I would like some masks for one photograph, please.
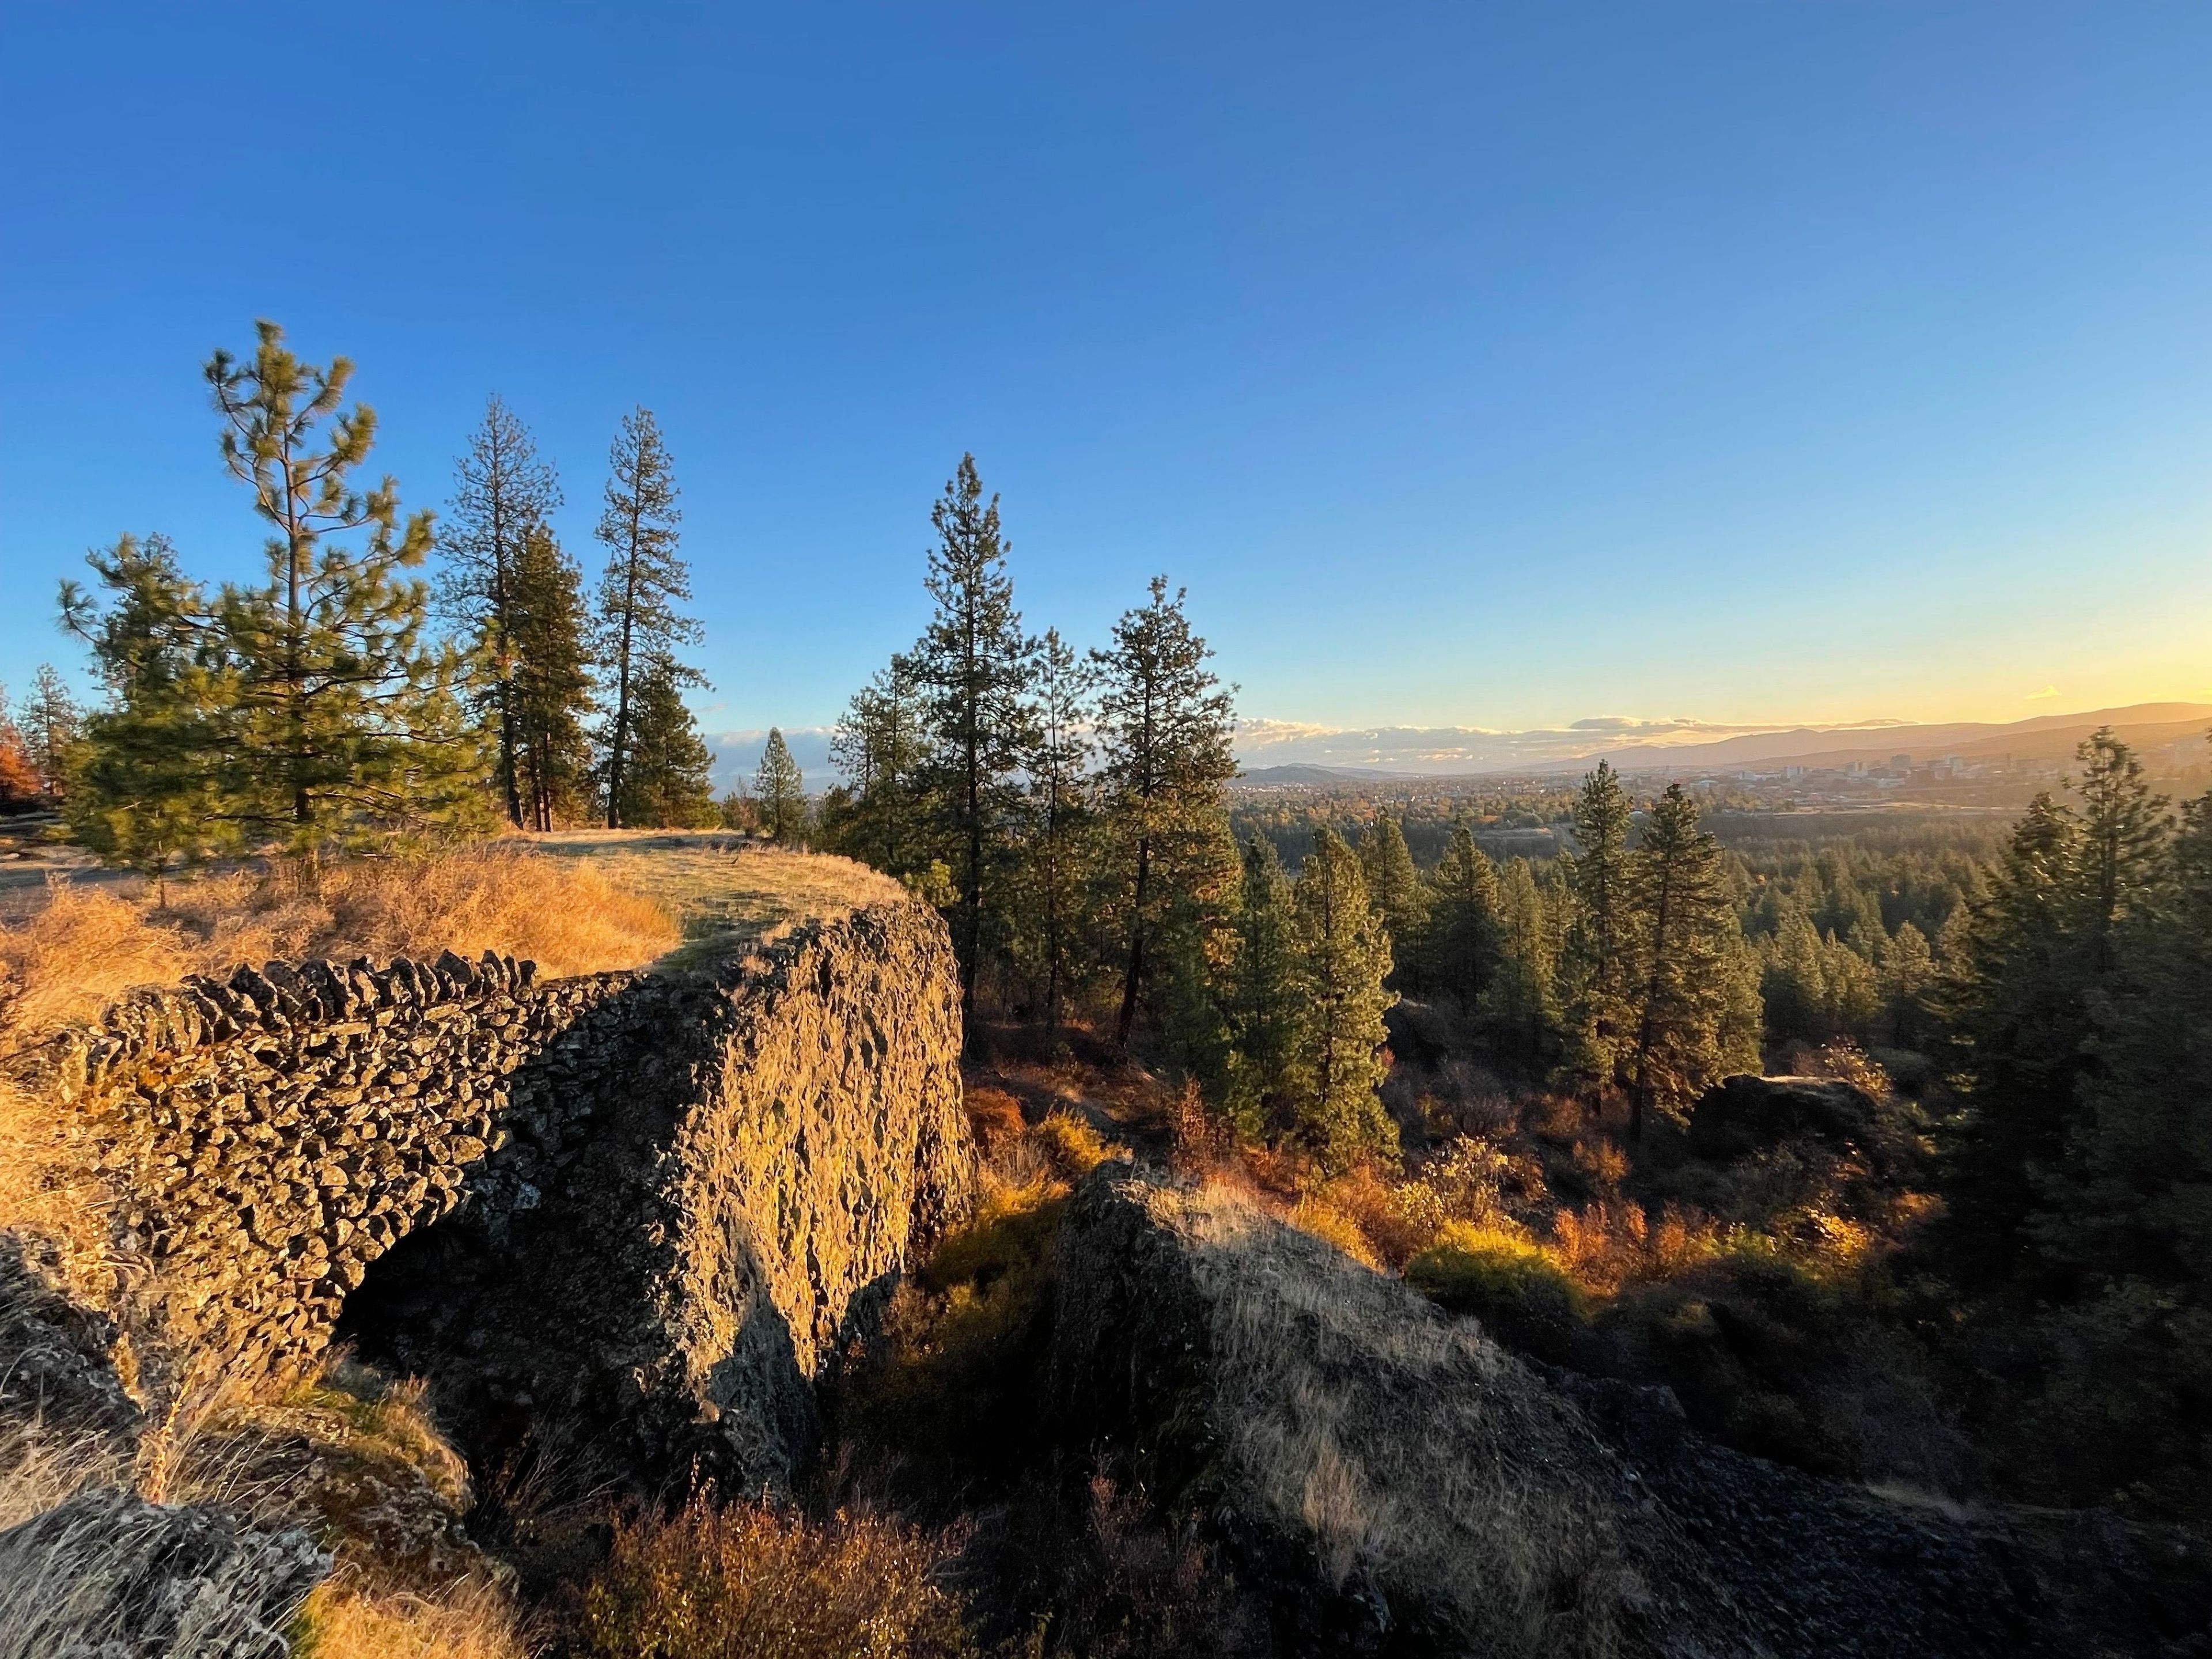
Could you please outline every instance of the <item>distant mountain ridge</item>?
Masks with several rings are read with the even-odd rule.
[[[2204,735],[2212,726],[2212,704],[2157,702],[2074,714],[2039,716],[2010,723],[1967,722],[1819,730],[1806,728],[1741,735],[1710,742],[1682,744],[1630,744],[1504,769],[1488,769],[1490,775],[1544,775],[1587,770],[1602,757],[1621,770],[1682,772],[1788,765],[1826,768],[1886,763],[1896,755],[1906,755],[1915,765],[1946,757],[1982,761],[2008,755],[2017,760],[2067,759],[2081,740],[2103,726],[2139,750]]]
[[[1262,787],[1314,786],[1341,783],[1401,781],[1425,775],[1370,768],[1341,767],[1305,763],[1294,763],[1246,769],[1239,773],[1234,782],[1239,786]]]

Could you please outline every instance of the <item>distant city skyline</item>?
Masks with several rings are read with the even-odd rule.
[[[296,11],[272,40],[261,12],[220,4],[8,8],[0,25],[0,678],[18,696],[41,659],[82,671],[53,622],[53,590],[90,546],[161,529],[210,580],[254,575],[260,531],[218,460],[198,365],[271,316],[310,358],[351,355],[407,506],[442,505],[454,456],[494,391],[532,426],[567,489],[556,528],[589,573],[607,443],[633,404],[656,410],[677,463],[711,687],[693,699],[707,732],[817,731],[922,621],[929,502],[966,449],[1003,501],[1027,621],[1095,645],[1158,569],[1182,586],[1248,726],[1295,748],[1375,730],[1551,732],[1595,719],[1706,728],[1981,719],[2212,695],[2212,11],[2197,8],[1631,5],[1348,13],[1322,9],[535,9],[394,4],[368,16]],[[217,97],[249,57],[266,71],[253,137]]]

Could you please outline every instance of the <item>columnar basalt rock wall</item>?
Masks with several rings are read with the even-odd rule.
[[[727,985],[701,976],[678,981],[661,1015],[627,1037],[588,1133],[547,1144],[520,1136],[505,1178],[528,1182],[527,1194],[463,1210],[395,1252],[349,1307],[349,1332],[367,1352],[438,1380],[442,1407],[468,1440],[502,1457],[526,1441],[567,1437],[648,1475],[703,1469],[734,1490],[781,1486],[813,1434],[813,1383],[890,1288],[914,1244],[967,1205],[974,1162],[960,1098],[958,994],[941,921],[915,906],[883,906],[794,940]]]
[[[20,1083],[51,1094],[113,1194],[125,1273],[113,1307],[170,1387],[189,1373],[280,1371],[321,1352],[359,1291],[368,1337],[490,1407],[552,1404],[623,1426],[641,1458],[705,1451],[771,1484],[805,1436],[807,1388],[849,1322],[902,1263],[912,1240],[966,1204],[973,1163],[959,1107],[957,990],[942,921],[920,905],[884,904],[808,928],[750,957],[688,971],[605,974],[546,981],[510,958],[276,966],[137,994],[17,1066]]]
[[[132,1320],[157,1344],[231,1371],[276,1369],[319,1350],[368,1265],[409,1232],[447,1213],[513,1132],[511,1119],[555,1104],[549,1090],[509,1086],[526,1061],[551,1077],[584,1073],[599,1030],[592,1015],[638,982],[630,974],[538,983],[532,965],[489,956],[473,965],[449,954],[435,963],[279,964],[131,994],[90,1030],[66,1033],[40,1056],[41,1077],[114,1195],[121,1257],[144,1267]],[[575,1088],[557,1097],[562,1115],[589,1115],[592,1091]]]

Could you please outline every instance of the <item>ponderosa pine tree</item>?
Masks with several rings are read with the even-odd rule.
[[[713,760],[683,695],[684,687],[698,678],[664,654],[657,653],[638,661],[631,676],[629,755],[622,773],[623,796],[614,804],[625,826],[695,828],[713,825],[720,818],[709,778]]]
[[[2144,901],[2161,867],[2158,858],[2170,829],[2166,799],[2151,793],[2137,757],[2106,726],[2080,744],[2075,753],[2084,769],[2072,783],[2081,799],[2084,921],[2094,941],[2096,972],[2107,972],[2116,964],[2110,940],[2113,929]]]
[[[690,598],[688,568],[678,551],[681,516],[671,459],[652,412],[641,405],[625,416],[611,451],[603,514],[595,534],[609,552],[598,596],[599,659],[610,681],[612,701],[601,734],[609,828],[623,828],[625,804],[655,797],[654,789],[633,790],[627,776],[637,744],[640,671],[648,667],[667,684],[656,687],[662,726],[672,735],[668,693],[680,707],[682,688],[703,683],[696,672],[678,662],[677,648],[702,638],[701,626],[677,608]],[[665,773],[675,757],[664,754],[651,763]]]
[[[156,533],[142,542],[126,534],[111,551],[88,554],[88,562],[110,598],[103,608],[72,580],[61,583],[63,625],[88,645],[105,693],[105,705],[90,712],[69,766],[72,786],[64,807],[75,839],[106,861],[132,869],[155,881],[165,898],[167,872],[238,844],[239,826],[228,811],[220,784],[229,767],[223,719],[232,702],[221,641],[204,591],[183,574],[168,539]]]
[[[2084,992],[2090,976],[2080,939],[2082,837],[2076,815],[2046,793],[2038,793],[2019,820],[1982,899],[1973,908],[1964,946],[1954,959],[1952,1027],[1964,1051],[1966,1107],[1954,1127],[1947,1159],[1947,1256],[1969,1285],[1984,1287],[2024,1273],[2027,1266],[2024,1225],[2036,1202],[2031,1170],[2054,1164],[2063,1152],[2065,1127],[2084,1066],[2087,1024]]]
[[[889,665],[854,696],[831,735],[830,758],[844,781],[842,799],[824,802],[825,830],[838,849],[902,880],[928,866],[933,856],[925,759],[927,749],[927,710],[923,687],[911,655],[896,653]]]
[[[1699,827],[1699,810],[1678,783],[1671,783],[1654,806],[1626,872],[1635,919],[1633,1047],[1630,1055],[1631,1135],[1638,1139],[1651,1112],[1679,1113],[1729,1070],[1757,1063],[1757,1015],[1745,1017],[1743,991],[1747,966],[1735,906],[1725,881],[1723,851],[1717,840]]]
[[[2148,872],[2124,854],[2118,882],[2088,857],[2087,890],[2096,906],[2133,883],[2133,902],[2116,909],[2108,952],[2114,965],[2088,1000],[2093,1062],[2081,1075],[2062,1157],[2035,1172],[2039,1206],[2026,1230],[2045,1266],[2036,1277],[2042,1303],[2025,1335],[2036,1359],[2023,1438],[2067,1448],[2063,1457],[2042,1459],[2043,1475],[2066,1502],[2097,1502],[2125,1489],[2176,1515],[2205,1516],[2208,1449],[2201,1426],[2212,1392],[2212,1352],[2202,1334],[2212,1326],[2212,1117],[2207,1117],[2205,1079],[2212,1073],[2212,793],[2185,804],[2179,832],[2161,840]],[[2148,809],[2140,799],[2122,822],[2141,823]],[[2130,774],[2100,756],[2117,780]]]
[[[1418,941],[1409,939],[1408,949],[1417,944],[1425,962],[1425,979],[1456,999],[1462,1009],[1471,1013],[1479,1009],[1492,980],[1499,940],[1499,893],[1495,870],[1462,817],[1454,823],[1445,850],[1429,885],[1425,929]]]
[[[1292,1127],[1294,1105],[1300,1095],[1298,1067],[1304,1012],[1293,888],[1271,840],[1255,835],[1245,846],[1226,1001],[1235,1056],[1225,1107],[1230,1120],[1246,1135],[1279,1134]]]
[[[1571,890],[1561,876],[1540,884],[1529,860],[1514,857],[1504,865],[1498,884],[1499,948],[1495,972],[1486,990],[1482,1008],[1496,1046],[1528,1075],[1543,1077],[1559,1056],[1562,1024],[1558,981],[1565,915],[1573,909]]]
[[[476,647],[480,676],[474,699],[490,727],[495,748],[495,781],[507,821],[519,829],[526,824],[522,717],[518,683],[524,672],[517,612],[521,568],[529,538],[562,502],[554,469],[539,458],[529,431],[495,395],[455,466],[456,489],[437,536],[446,562],[437,592],[443,610],[459,623]]]
[[[590,653],[591,624],[579,568],[562,550],[550,528],[540,522],[526,533],[514,568],[506,605],[512,668],[508,695],[514,730],[515,769],[526,824],[540,831],[582,818],[590,805],[592,751],[587,722],[594,707]]]
[[[2084,1088],[2096,1073],[2093,1010],[2120,961],[2114,937],[2149,900],[2159,880],[2166,817],[2129,748],[2103,729],[2080,745],[2081,812],[2039,793],[2019,822],[1983,901],[1975,906],[1958,981],[1952,989],[1954,1029],[1964,1048],[1966,1103],[1948,1146],[1946,1227],[1953,1264],[1970,1287],[2017,1281],[2032,1287],[2054,1267],[2036,1249],[2028,1224],[2042,1204],[2038,1182],[2063,1164]]]
[[[1932,1020],[1931,1000],[1936,992],[1938,976],[1934,955],[1925,934],[1909,920],[1899,923],[1880,968],[1880,994],[1882,1021],[1888,1045],[1898,1049],[1915,1049],[1925,1040]]]
[[[1341,1170],[1365,1157],[1395,1154],[1398,1134],[1376,1092],[1387,1074],[1385,1012],[1398,1000],[1385,986],[1392,967],[1388,933],[1368,896],[1358,857],[1334,830],[1323,827],[1293,886],[1297,994],[1301,1009],[1295,1066],[1301,1088],[1295,1106],[1297,1132],[1329,1168]]]
[[[926,584],[936,610],[915,653],[915,665],[927,696],[934,795],[954,856],[957,896],[950,915],[961,975],[963,1012],[972,1016],[977,977],[986,944],[987,921],[1003,921],[1003,883],[1014,859],[1012,824],[1024,805],[1018,770],[1034,744],[1034,715],[1028,701],[1036,645],[1021,632],[995,495],[986,501],[972,455],[965,455],[931,514],[938,540],[930,552]]]
[[[1077,653],[1054,629],[1047,629],[1036,652],[1032,747],[1023,762],[1030,793],[1022,878],[1024,950],[1043,981],[1042,1006],[1048,1043],[1058,1037],[1065,995],[1076,971],[1085,873],[1085,844],[1091,821],[1091,710],[1086,678]]]
[[[1629,865],[1627,842],[1633,808],[1610,763],[1603,760],[1585,777],[1571,815],[1577,850],[1568,866],[1576,905],[1566,938],[1563,964],[1571,1066],[1602,1087],[1618,1081],[1634,1031],[1629,1006],[1632,995],[1627,926]]]
[[[65,793],[68,758],[81,731],[82,714],[61,674],[52,665],[41,663],[35,672],[32,685],[17,708],[15,720],[37,778],[40,793],[57,800]]]
[[[1090,653],[1096,681],[1102,781],[1107,825],[1120,854],[1114,909],[1122,923],[1123,983],[1116,1027],[1117,1042],[1126,1049],[1146,977],[1148,946],[1170,911],[1196,903],[1214,884],[1234,878],[1216,866],[1218,823],[1225,815],[1224,787],[1237,771],[1231,749],[1232,698],[1206,666],[1211,650],[1189,626],[1182,589],[1170,596],[1166,577],[1151,582],[1149,603],[1124,613],[1115,627],[1112,646]]]
[[[1426,919],[1427,896],[1418,875],[1401,823],[1388,811],[1379,813],[1362,834],[1357,848],[1370,899],[1389,930],[1400,981],[1419,978],[1418,949]]]
[[[787,845],[797,842],[804,833],[806,806],[802,773],[779,728],[771,726],[756,775],[753,790],[762,831],[778,842]]]
[[[255,510],[271,527],[265,586],[225,586],[215,609],[227,671],[227,766],[219,783],[225,812],[251,840],[279,836],[295,854],[312,856],[320,846],[409,828],[464,826],[481,819],[485,755],[459,704],[465,664],[453,648],[425,643],[427,587],[401,573],[420,563],[433,543],[431,514],[419,511],[401,523],[395,482],[362,491],[348,481],[372,449],[376,417],[366,404],[341,408],[353,365],[340,356],[326,369],[300,360],[285,347],[281,328],[263,320],[254,357],[243,363],[219,349],[204,368],[215,406],[226,422],[221,449],[227,469],[252,490]],[[364,538],[357,550],[338,546],[331,538],[357,532]]]

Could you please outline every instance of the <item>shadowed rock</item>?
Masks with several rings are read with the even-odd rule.
[[[2130,1535],[2108,1516],[1958,1513],[1897,1501],[1726,1450],[1687,1429],[1670,1393],[1580,1377],[1527,1363],[1407,1289],[1236,1198],[1107,1164],[1078,1190],[1062,1232],[1051,1390],[1071,1440],[1115,1456],[1170,1508],[1203,1515],[1273,1602],[1281,1650],[1305,1653],[1721,1656],[1998,1656],[2197,1651],[2161,1639],[2203,1626],[2208,1610],[2163,1589]]]

